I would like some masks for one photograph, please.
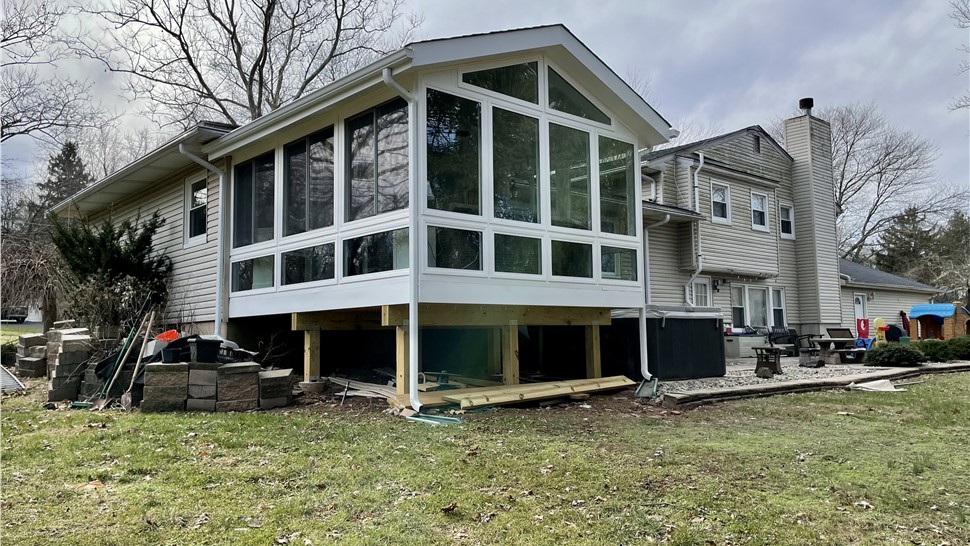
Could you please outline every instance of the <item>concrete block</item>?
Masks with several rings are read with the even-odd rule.
[[[90,353],[86,350],[77,350],[65,351],[62,346],[62,351],[56,355],[59,364],[75,364],[87,362],[90,358]]]
[[[194,411],[215,412],[217,403],[216,400],[204,399],[191,399],[191,398],[186,401],[186,411]]]
[[[24,377],[41,377],[46,375],[47,367],[46,358],[18,357],[16,365],[16,371],[19,376]]]
[[[269,409],[279,407],[284,407],[290,405],[290,397],[276,397],[272,398],[259,398],[259,407],[262,409]]]
[[[204,399],[216,399],[217,389],[216,385],[196,385],[190,384],[188,387],[188,394],[189,398]]]
[[[55,388],[49,382],[48,389],[48,402],[54,402],[64,400],[77,400],[81,379],[78,377]]]
[[[247,383],[240,383],[225,385],[221,380],[217,389],[217,400],[222,401],[250,399],[256,400],[259,396],[258,384],[254,381]]]
[[[86,328],[64,328],[60,329],[56,329],[48,330],[45,336],[49,342],[53,342],[60,343],[66,336],[81,335],[90,337],[90,331]]]
[[[80,363],[72,364],[59,364],[51,366],[49,363],[47,368],[51,377],[81,376],[88,365],[85,361]]]
[[[292,385],[267,385],[260,382],[259,395],[262,398],[272,398],[290,396],[292,395]]]
[[[153,363],[145,365],[145,373],[158,373],[162,374],[167,373],[185,373],[189,371],[188,363]]]
[[[48,339],[43,334],[33,333],[29,334],[20,335],[18,341],[18,345],[27,348],[37,346],[46,345]]]
[[[188,384],[188,372],[178,373],[149,373],[146,371],[144,378],[144,384],[147,386],[170,387],[180,387],[184,390]]]
[[[60,353],[79,352],[87,353],[91,351],[95,348],[92,338],[84,336],[70,336],[75,339],[64,340],[60,342]]]
[[[76,384],[79,390],[82,379],[81,375],[75,375],[71,376],[54,377],[50,379],[49,384],[49,389],[59,389],[65,385],[72,384]]]
[[[198,362],[189,362],[189,370],[215,371],[219,369],[219,368],[225,364],[220,363]]]
[[[46,344],[27,347],[26,350],[26,356],[37,358],[46,358],[47,351]]]
[[[180,399],[184,401],[187,397],[187,390],[185,386],[181,387],[169,386],[146,386],[144,388],[144,399],[149,400],[178,400]]]
[[[218,401],[216,405],[216,411],[219,412],[242,411],[247,411],[257,409],[258,405],[257,399],[253,398],[254,399],[242,400],[236,400]]]
[[[186,400],[150,400],[146,398],[142,402],[140,407],[141,411],[148,412],[173,412],[184,411],[186,407]]]
[[[218,368],[218,373],[220,377],[227,375],[242,374],[257,374],[261,370],[260,365],[252,362],[244,362],[242,363],[225,364]]]
[[[214,386],[217,384],[218,376],[217,372],[214,370],[199,370],[190,368],[188,379],[188,383],[191,385],[210,385]]]

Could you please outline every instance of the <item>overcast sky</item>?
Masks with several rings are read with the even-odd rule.
[[[957,50],[962,43],[970,43],[970,32],[953,26],[948,0],[814,0],[810,1],[750,0],[695,1],[593,0],[544,1],[514,0],[460,1],[450,0],[409,0],[411,6],[426,16],[418,34],[422,39],[557,23],[562,23],[623,78],[635,72],[650,82],[650,103],[675,126],[688,120],[695,125],[713,125],[725,132],[756,124],[766,126],[797,111],[798,98],[814,97],[816,107],[873,101],[897,126],[931,139],[941,150],[937,166],[941,178],[970,189],[970,111],[950,112],[946,105],[969,86],[970,75],[954,75],[964,54]]]

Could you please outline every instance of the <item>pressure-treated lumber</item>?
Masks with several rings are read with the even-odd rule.
[[[291,313],[291,329],[295,331],[304,330],[353,330],[376,329],[382,328],[380,307],[365,308],[295,313]]]
[[[395,388],[384,385],[356,381],[347,379],[330,376],[327,380],[337,385],[342,386],[357,391],[372,393],[379,395],[383,398],[392,398],[395,394]]]
[[[567,307],[469,304],[440,304],[424,303],[419,306],[420,326],[503,326],[514,320],[520,325],[590,325],[596,323],[609,326],[611,319],[610,308]],[[381,325],[386,326],[402,326],[408,318],[408,305],[384,305],[382,309]]]
[[[541,383],[509,387],[502,387],[474,393],[462,393],[458,390],[442,396],[442,400],[460,404],[462,409],[467,409],[486,406],[562,397],[574,394],[626,388],[636,384],[624,376],[615,376],[606,378]]]
[[[304,332],[304,381],[311,381],[320,377],[320,358],[321,352],[320,348],[321,338],[321,332],[318,330],[308,330]]]
[[[600,348],[601,344],[600,329],[598,323],[585,327],[586,368],[587,378],[598,378],[602,377],[601,353]]]
[[[395,328],[396,340],[396,394],[404,394],[408,392],[409,388],[409,372],[410,368],[409,363],[410,350],[409,343],[409,326],[398,326]]]
[[[511,321],[503,330],[502,350],[503,348],[502,359],[503,384],[507,385],[514,385],[519,383],[519,357],[518,334],[518,326],[516,321]]]

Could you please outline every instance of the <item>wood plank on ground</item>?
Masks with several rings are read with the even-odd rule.
[[[636,384],[624,376],[614,376],[606,378],[564,381],[501,387],[482,392],[472,393],[453,392],[442,397],[443,400],[459,404],[464,409],[561,397],[576,394],[626,388]]]

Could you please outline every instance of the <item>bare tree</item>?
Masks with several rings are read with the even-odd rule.
[[[128,129],[122,126],[120,117],[112,121],[110,120],[96,127],[83,127],[65,131],[63,140],[69,140],[77,143],[80,156],[90,173],[98,179],[108,176],[149,153],[161,145],[173,135],[166,131],[151,127]],[[49,154],[56,153],[58,146],[46,145],[41,148]]]
[[[57,63],[65,59],[66,51],[58,43],[58,26],[66,12],[52,0],[11,0],[6,3],[0,23],[0,69],[2,73],[2,98],[0,102],[0,143],[17,136],[28,135],[43,141],[58,142],[60,132],[69,127],[91,127],[99,125],[102,120],[100,107],[94,97],[89,82],[65,77],[57,73]]]
[[[108,5],[86,8],[102,25],[101,32],[78,36],[78,51],[103,62],[109,71],[126,75],[126,89],[134,97],[147,99],[152,116],[169,124],[187,126],[206,119],[238,124],[257,118],[357,68],[405,41],[421,20],[404,14],[402,0],[151,0],[108,0]]]
[[[963,29],[970,29],[970,0],[953,0],[951,3],[952,11],[950,15],[957,27]],[[969,90],[960,96],[956,97],[950,105],[950,109],[954,110],[970,108],[970,88]],[[970,73],[970,44],[963,44],[960,49],[967,54],[967,58],[961,61],[957,73],[958,76]]]

